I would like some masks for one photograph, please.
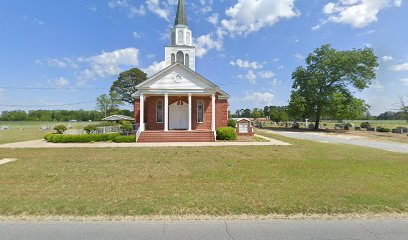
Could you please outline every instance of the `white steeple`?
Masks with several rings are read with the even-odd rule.
[[[184,0],[179,0],[178,3],[177,13],[174,27],[170,30],[170,39],[171,41],[170,46],[165,47],[165,57],[166,67],[170,66],[177,61],[182,63],[186,66],[195,71],[195,48],[192,41],[192,31],[188,27],[185,8]]]

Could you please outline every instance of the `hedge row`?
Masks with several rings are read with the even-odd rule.
[[[49,134],[44,137],[44,138],[47,142],[58,143],[80,143],[101,142],[108,142],[125,143],[129,143],[136,142],[136,136],[122,136],[117,133],[113,133],[115,134],[98,134],[76,135],[71,135],[53,134]]]

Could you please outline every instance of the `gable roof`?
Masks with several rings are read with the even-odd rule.
[[[209,85],[213,88],[217,90],[220,94],[229,99],[230,95],[220,89],[220,87],[204,77],[191,69],[183,64],[179,62],[176,62],[171,65],[158,72],[151,77],[145,81],[141,83],[136,86],[137,89],[142,88],[149,84],[150,83],[155,80],[165,72],[171,69],[178,67],[182,68],[196,77],[200,80]]]

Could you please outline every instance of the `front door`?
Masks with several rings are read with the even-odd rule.
[[[169,129],[172,130],[187,130],[188,128],[188,104],[182,101],[182,105],[178,102],[175,103],[169,106]]]

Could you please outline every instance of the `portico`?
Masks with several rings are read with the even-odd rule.
[[[139,100],[139,112],[134,114],[138,116],[137,123],[140,123],[141,131],[158,130],[162,130],[166,132],[173,130],[196,131],[208,130],[214,132],[216,129],[216,113],[217,97],[215,92],[211,93],[202,93],[193,92],[189,93],[169,91],[162,94],[152,93],[140,93],[137,100]]]

